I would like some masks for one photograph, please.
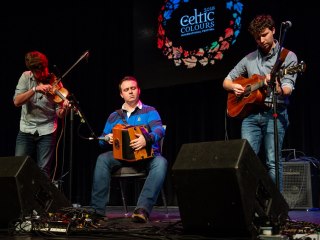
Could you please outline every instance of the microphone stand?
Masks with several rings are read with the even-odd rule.
[[[276,82],[277,80],[280,85],[279,73],[282,62],[280,58],[282,48],[287,29],[286,25],[284,28],[283,34],[279,42],[279,49],[277,55],[277,59],[275,64],[272,70],[270,76],[271,74],[270,84],[272,95],[273,121],[274,119],[274,144],[275,164],[275,182],[278,189],[279,191],[280,189],[279,174],[279,162],[280,164],[279,157],[279,147],[278,132],[277,121],[278,117],[277,108],[277,103],[276,86]]]
[[[74,120],[74,110],[75,109],[71,108],[70,115],[70,132],[69,145],[70,143],[69,152],[69,186],[68,190],[69,190],[68,198],[71,202],[72,196],[72,180],[71,182],[72,177],[73,153],[73,144],[74,136],[73,138]]]
[[[97,139],[98,138],[94,132],[91,126],[90,125],[82,112],[82,111],[74,94],[70,94],[69,98],[73,105],[76,113],[81,119],[81,123],[86,123],[91,133],[91,137],[95,139]]]
[[[80,116],[81,120],[81,122],[86,122],[85,118],[84,118],[82,112],[81,114],[80,108],[78,104],[73,95],[72,99],[68,96],[68,101],[70,99],[71,108],[70,115],[70,137],[69,160],[69,199],[71,202],[72,194],[72,175],[73,155],[73,139],[74,119],[74,113],[75,113]],[[61,81],[80,61],[89,55],[89,50],[86,50],[80,57],[57,81],[57,83]],[[96,137],[92,130],[89,125],[89,127],[93,136]]]
[[[96,139],[97,137],[96,135],[89,124],[81,110],[77,100],[73,93],[68,96],[69,102],[73,107],[71,108],[70,115],[70,146],[69,159],[70,157],[69,164],[69,199],[71,202],[72,194],[72,184],[73,170],[72,172],[73,166],[73,142],[74,136],[73,138],[74,124],[74,114],[76,113],[80,118],[81,123],[86,123],[91,133],[92,138]]]

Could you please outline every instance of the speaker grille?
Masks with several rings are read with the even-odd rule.
[[[282,193],[289,206],[290,209],[305,209],[312,208],[312,189],[311,178],[310,163],[306,162],[283,162],[283,188]]]

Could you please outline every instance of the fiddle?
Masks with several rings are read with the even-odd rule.
[[[57,103],[61,103],[62,101],[66,100],[69,93],[67,89],[63,87],[63,85],[61,81],[60,80],[62,79],[58,79],[53,73],[51,73],[48,78],[47,81],[52,87],[48,93],[49,93],[52,98],[53,101]]]

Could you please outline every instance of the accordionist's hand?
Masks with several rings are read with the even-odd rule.
[[[131,147],[135,150],[139,150],[145,147],[146,145],[146,141],[143,135],[141,134],[136,134],[134,135],[138,138],[136,138],[130,141],[130,147]]]

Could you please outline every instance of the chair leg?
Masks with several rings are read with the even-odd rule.
[[[166,212],[166,217],[168,217],[169,213],[165,194],[163,187],[161,190],[161,193],[162,199]]]
[[[124,180],[120,179],[119,184],[120,184],[120,188],[122,200],[125,212],[125,215],[127,218],[128,214],[128,209],[125,196],[124,191],[124,187],[126,186],[123,186],[123,181]]]

